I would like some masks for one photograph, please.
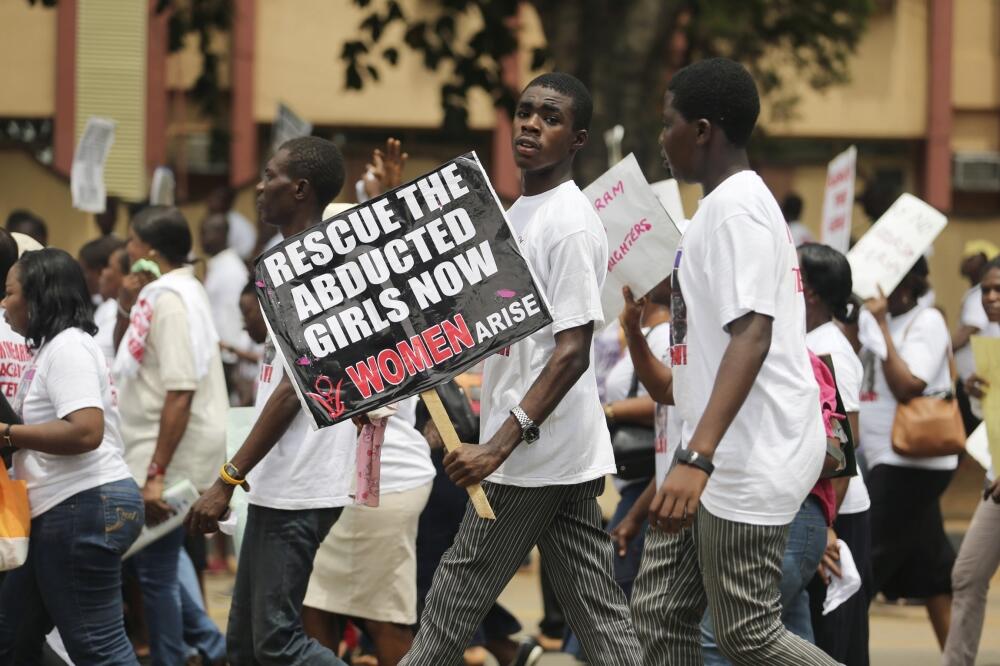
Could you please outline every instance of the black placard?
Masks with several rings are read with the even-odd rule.
[[[512,233],[494,191],[475,153],[468,153],[423,176],[289,238],[259,257],[255,269],[256,285],[263,312],[302,403],[318,427],[324,427],[430,389],[552,322],[549,310]]]

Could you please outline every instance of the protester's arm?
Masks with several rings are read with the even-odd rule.
[[[721,360],[715,382],[704,412],[691,438],[688,449],[706,458],[711,459],[719,443],[746,399],[770,349],[773,321],[771,317],[754,312],[750,312],[729,323],[730,340]],[[689,465],[676,465],[668,475],[652,503],[649,512],[650,523],[670,532],[675,532],[692,523],[702,493],[709,478],[704,471]]]
[[[632,424],[651,427],[654,422],[656,404],[651,397],[644,395],[611,402],[605,405],[605,413],[610,423],[621,424]]]
[[[981,330],[977,327],[965,324],[960,325],[952,337],[952,347],[955,352],[967,345],[973,335],[977,335]]]
[[[130,312],[138,297],[139,293],[145,285],[153,281],[156,277],[147,272],[127,274],[123,279],[118,298],[118,312],[113,337],[114,348],[117,350],[130,323]]]
[[[593,322],[555,333],[555,346],[552,355],[520,403],[521,408],[537,424],[542,423],[558,405],[572,386],[577,382],[589,366],[591,342],[593,333]],[[444,460],[445,469],[451,479],[461,488],[480,482],[499,467],[522,441],[522,432],[519,423],[511,414],[506,419],[490,440],[479,446],[463,446],[459,450],[450,452]]]
[[[652,479],[626,515],[612,531],[611,536],[616,545],[619,557],[624,557],[629,544],[638,534],[649,510],[652,501],[656,493],[656,478]]]
[[[903,403],[921,395],[927,386],[926,382],[914,375],[896,348],[889,329],[887,320],[888,306],[886,299],[879,288],[879,296],[867,299],[865,305],[877,322],[886,344],[886,357],[883,361],[882,365],[886,380],[892,394],[898,402]]]
[[[625,304],[620,320],[634,368],[640,382],[654,401],[663,404],[674,404],[672,389],[672,371],[657,358],[650,348],[647,340],[641,330],[641,313],[645,299],[635,300],[629,288],[624,286],[623,293]]]
[[[87,407],[75,411],[62,418],[44,423],[27,425],[15,424],[11,425],[10,436],[11,442],[19,449],[32,450],[54,455],[78,455],[97,449],[103,440],[104,432],[104,415],[102,409],[95,407]],[[6,430],[7,424],[0,423],[0,435]]]
[[[165,395],[155,447],[151,462],[165,471],[172,461],[175,453],[183,437],[190,419],[194,390],[168,390]],[[172,510],[162,499],[165,488],[163,474],[147,478],[142,490],[143,498],[146,503],[146,516],[148,524],[156,524],[167,519]]]
[[[267,401],[243,444],[231,460],[232,464],[245,476],[262,460],[284,434],[300,410],[298,398],[287,375],[284,375]],[[235,487],[218,479],[193,505],[185,521],[186,528],[195,533],[210,533],[218,530],[218,521],[226,514]]]

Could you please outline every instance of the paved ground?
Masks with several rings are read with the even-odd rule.
[[[870,650],[872,666],[939,666],[940,654],[929,623],[923,608],[891,605],[877,603],[872,606]],[[966,527],[970,508],[976,506],[982,481],[982,471],[964,463],[942,502],[947,528],[957,545]],[[536,567],[521,569],[501,596],[502,603],[520,619],[526,631],[534,632],[541,617],[541,601]],[[1000,575],[994,577],[977,666],[1000,666]],[[208,577],[208,605],[213,618],[224,630],[233,577],[224,575]],[[570,666],[576,662],[565,655],[549,654],[542,659],[541,666]],[[609,491],[600,499],[608,515],[617,499],[609,482]]]
[[[877,666],[937,666],[940,662],[938,650],[928,621],[922,608],[876,604],[872,609],[871,641],[872,665]],[[500,598],[505,606],[520,618],[526,629],[534,629],[541,616],[541,603],[536,569],[530,567],[519,572]],[[1000,666],[1000,576],[994,581],[978,664],[985,666]],[[224,628],[232,582],[231,576],[213,576],[208,579],[210,612],[217,623]],[[563,655],[547,655],[541,662],[542,666],[568,666],[576,662]]]

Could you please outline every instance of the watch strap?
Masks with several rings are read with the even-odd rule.
[[[706,473],[706,475],[711,476],[715,468],[710,459],[694,451],[686,449],[678,449],[675,455],[675,459],[677,463],[686,465],[697,468]]]

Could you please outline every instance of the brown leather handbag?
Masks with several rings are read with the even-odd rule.
[[[965,450],[966,434],[957,399],[952,391],[929,395],[919,396],[897,406],[891,435],[893,451],[903,456],[919,458],[936,457],[961,453]],[[957,374],[953,355],[949,344],[948,359],[952,388],[955,384]]]

